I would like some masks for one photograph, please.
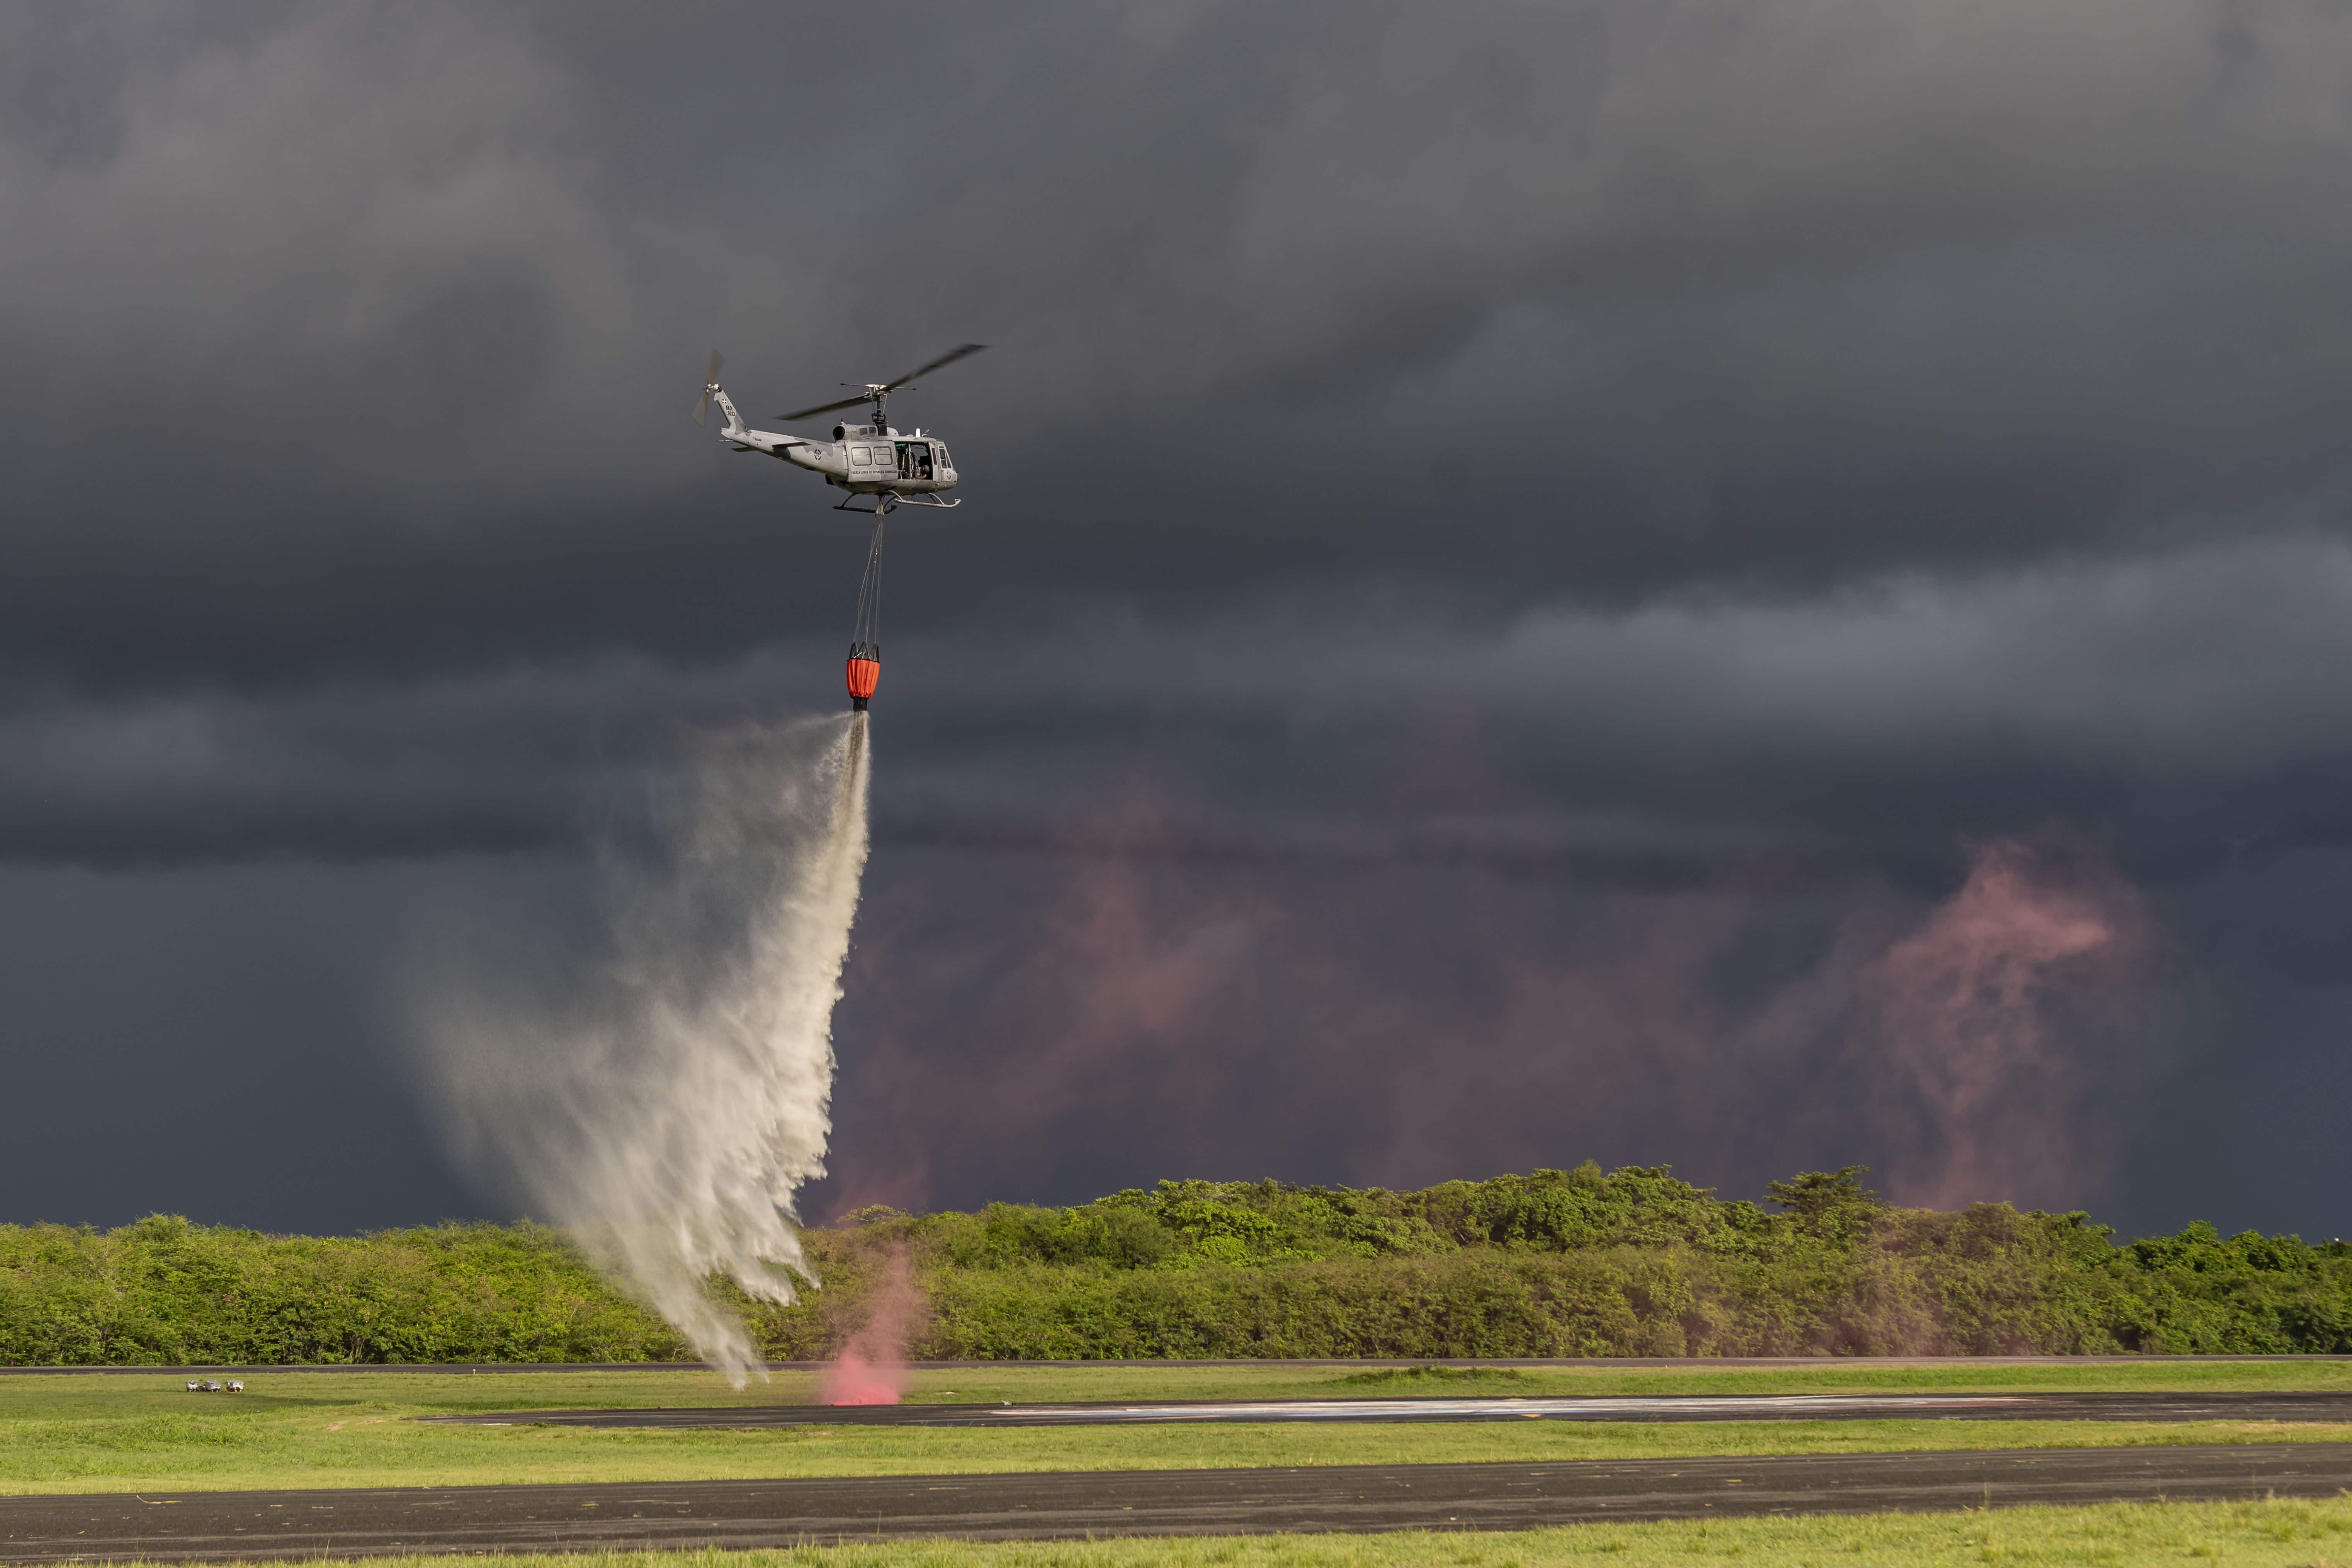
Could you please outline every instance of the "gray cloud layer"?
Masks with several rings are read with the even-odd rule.
[[[1612,1152],[1739,1184],[1884,1143],[1864,1110],[1817,1115],[1843,1035],[1784,1023],[1851,1006],[1863,970],[1959,885],[1973,847],[2014,834],[2094,847],[2143,887],[2200,1005],[2102,1181],[2135,1224],[2180,1219],[2201,1190],[2128,1151],[2207,1114],[2220,1219],[2338,1230],[2344,1154],[2325,1136],[2251,1155],[2272,1085],[2352,1086],[2341,1051],[2352,564],[2342,524],[2352,22],[2324,5],[1682,5],[1056,7],[836,15],[707,7],[118,7],[0,19],[0,425],[10,445],[0,600],[0,908],[33,952],[57,877],[109,903],[132,973],[239,972],[275,920],[353,932],[332,1005],[188,1014],[197,1048],[232,1075],[332,1015],[366,1061],[397,1054],[370,991],[439,900],[518,900],[560,928],[581,849],[680,727],[830,705],[861,542],[802,476],[728,456],[681,416],[711,342],[748,413],[789,406],[970,338],[996,344],[893,409],[948,432],[970,477],[964,510],[895,525],[866,981],[845,1014],[844,1188],[942,1201],[1075,1194],[1182,1169],[1389,1180]],[[1488,1094],[1617,1084],[1611,1105],[1482,1134],[1471,1114],[1396,1120],[1453,1042],[1475,1041]],[[33,967],[14,1047],[71,1093],[90,1040],[127,1041],[62,960]],[[261,876],[276,914],[162,938],[144,909],[155,877],[227,900]],[[1013,1161],[947,1116],[991,1061],[1029,1087],[997,1109],[1061,1152]],[[1573,1039],[1527,1023],[1632,952],[1659,979]],[[1150,1121],[1151,1063],[1192,1058],[1251,1110]],[[347,1224],[424,1212],[454,1189],[425,1149],[351,1205]],[[185,1203],[264,1221],[278,1184],[256,1166]],[[40,1212],[111,1218],[169,1196],[90,1198],[26,1185]],[[1118,963],[1066,965],[1060,946],[1124,919]]]

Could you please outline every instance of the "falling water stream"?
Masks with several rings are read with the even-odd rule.
[[[740,1388],[758,1358],[743,1323],[705,1291],[709,1277],[724,1272],[753,1298],[787,1304],[811,1272],[793,1225],[798,1188],[824,1173],[835,1060],[831,1027],[868,847],[867,719],[861,713],[735,729],[702,737],[659,790],[648,845],[639,852],[606,851],[600,879],[609,943],[605,963],[557,994],[520,1005],[489,986],[441,984],[425,1006],[425,1034],[461,1153],[513,1181],[540,1214],[575,1231],[602,1268],[654,1308]]]

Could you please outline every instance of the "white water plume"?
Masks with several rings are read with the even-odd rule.
[[[814,1281],[792,1224],[798,1187],[824,1173],[835,1059],[830,1029],[867,850],[868,751],[864,714],[701,736],[686,763],[656,789],[650,839],[635,851],[609,844],[599,863],[610,949],[600,964],[560,963],[561,982],[522,1000],[512,965],[493,981],[477,942],[445,942],[421,1018],[437,1085],[447,1096],[457,1152],[477,1168],[511,1181],[546,1217],[574,1229],[605,1269],[657,1310],[740,1388],[757,1357],[743,1323],[705,1291],[709,1276],[723,1271],[756,1299],[790,1303],[796,1274]]]

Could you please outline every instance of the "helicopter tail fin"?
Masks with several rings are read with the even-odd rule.
[[[722,437],[738,437],[748,431],[748,427],[742,420],[736,407],[723,389],[713,384],[711,396],[723,413],[725,421],[719,433]]]

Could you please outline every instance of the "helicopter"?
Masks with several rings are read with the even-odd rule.
[[[834,510],[886,515],[898,505],[921,505],[948,510],[961,503],[944,496],[959,480],[945,442],[920,428],[903,434],[887,425],[887,402],[893,392],[915,390],[915,379],[982,351],[986,345],[967,342],[895,379],[882,384],[840,384],[864,387],[853,396],[775,416],[790,423],[871,403],[869,421],[859,425],[835,424],[827,441],[749,428],[719,381],[722,354],[712,349],[702,393],[693,410],[697,425],[706,424],[709,404],[716,400],[727,420],[719,434],[738,452],[759,452],[823,475],[828,484],[849,493]]]
[[[888,426],[886,405],[892,392],[913,390],[916,378],[982,351],[986,345],[966,342],[888,383],[840,384],[863,386],[856,395],[776,416],[782,421],[796,421],[872,404],[867,424],[834,426],[830,442],[749,428],[719,381],[723,355],[712,349],[702,391],[692,413],[697,425],[705,425],[710,402],[717,401],[726,418],[719,434],[737,452],[760,452],[824,476],[827,483],[848,493],[834,510],[872,515],[876,521],[859,595],[845,674],[853,713],[865,713],[878,683],[883,519],[899,504],[952,510],[961,501],[944,498],[959,478],[944,441],[919,427],[905,435]]]

